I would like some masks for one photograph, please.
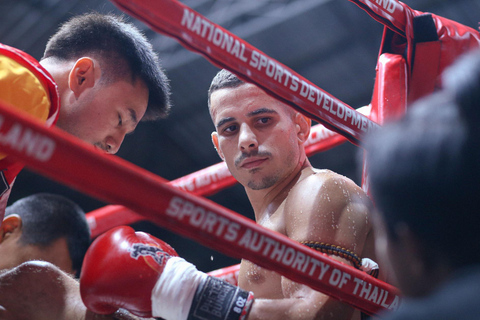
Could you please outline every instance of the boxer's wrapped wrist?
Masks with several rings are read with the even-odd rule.
[[[188,320],[199,320],[203,319],[216,320],[243,320],[247,317],[253,302],[253,293],[241,289],[221,279],[210,276],[202,282],[198,288],[194,297],[191,308],[189,313]]]
[[[172,257],[168,261],[152,292],[152,316],[166,319],[193,320],[199,319],[226,320],[242,320],[246,318],[253,302],[253,294],[243,290],[224,281],[208,275],[197,270],[195,266],[181,258],[177,257]]]
[[[173,319],[186,320],[197,288],[208,276],[205,273],[198,271],[194,265],[179,257],[171,257],[167,262],[163,271],[152,292],[152,316],[167,319]]]

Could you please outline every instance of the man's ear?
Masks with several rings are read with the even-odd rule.
[[[310,132],[311,124],[311,120],[303,115],[299,113],[295,113],[295,122],[297,130],[297,136],[300,143],[303,144],[308,138]]]
[[[69,74],[68,83],[69,87],[77,98],[87,89],[93,87],[100,76],[100,69],[99,65],[95,63],[93,59],[88,57],[82,57],[76,61]]]
[[[211,133],[212,142],[220,158],[224,161],[224,156],[219,147],[218,137],[218,133],[215,131]]]
[[[6,236],[17,231],[17,232],[21,232],[22,224],[22,220],[20,216],[16,214],[12,214],[4,218],[0,228],[0,243],[3,241]]]

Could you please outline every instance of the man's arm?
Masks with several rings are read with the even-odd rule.
[[[350,319],[354,311],[353,307],[338,301],[322,293],[315,291],[308,287],[303,285],[298,285],[302,288],[296,288],[296,294],[289,298],[279,299],[256,299],[249,314],[248,320],[270,319],[272,320],[279,319],[286,320],[335,319]]]

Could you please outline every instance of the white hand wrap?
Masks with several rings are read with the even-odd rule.
[[[360,269],[370,275],[376,278],[378,277],[379,271],[379,265],[374,261],[368,258],[363,258],[362,260],[362,264]]]
[[[171,319],[186,320],[197,288],[208,276],[204,272],[198,271],[194,265],[179,257],[171,257],[167,262],[163,271],[152,292],[152,316],[167,319]]]

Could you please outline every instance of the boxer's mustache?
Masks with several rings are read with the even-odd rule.
[[[234,166],[239,166],[241,162],[245,160],[247,158],[255,156],[258,157],[270,157],[272,154],[269,152],[264,151],[260,152],[258,150],[254,150],[252,151],[247,153],[243,151],[239,158],[236,159],[234,163],[236,165]]]

